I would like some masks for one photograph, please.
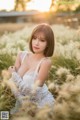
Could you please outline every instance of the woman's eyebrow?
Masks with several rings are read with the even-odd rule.
[[[43,36],[41,36],[37,34],[34,34],[33,37],[36,37],[40,39],[47,39]]]
[[[40,37],[40,39],[47,39],[44,37]]]

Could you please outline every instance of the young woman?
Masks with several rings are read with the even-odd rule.
[[[51,61],[50,57],[53,55],[54,49],[54,36],[53,32],[51,28],[48,24],[42,23],[44,24],[40,24],[34,28],[34,29],[31,36],[29,45],[31,52],[25,51],[21,51],[17,56],[16,61],[14,65],[9,67],[9,71],[12,75],[13,80],[16,85],[18,89],[18,90],[15,94],[17,97],[30,95],[35,88],[35,95],[34,99],[31,99],[31,102],[35,102],[39,108],[40,108],[47,104],[50,105],[52,105],[54,102],[54,98],[52,94],[48,91],[48,87],[46,86],[45,82],[48,76],[49,71],[51,67]]]

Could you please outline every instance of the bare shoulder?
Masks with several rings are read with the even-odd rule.
[[[16,64],[20,63],[20,59],[23,51],[19,51],[17,54],[16,60],[15,63]]]
[[[24,51],[19,51],[18,55],[20,56],[23,52]]]
[[[51,59],[49,58],[47,58],[43,61],[42,66],[46,68],[47,67],[51,67],[52,63]]]
[[[50,67],[51,69],[52,62],[50,58],[47,58],[43,60],[40,67],[38,77],[37,79],[39,79],[41,83],[41,86],[47,78],[49,73]]]
[[[22,55],[23,57],[24,51],[19,51],[17,55],[20,59],[21,57]]]

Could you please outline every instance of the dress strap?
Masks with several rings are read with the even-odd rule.
[[[23,51],[21,57],[21,62],[22,64],[25,58],[28,53],[27,51]]]
[[[38,72],[41,64],[47,57],[45,57],[41,59],[36,68],[35,72]]]

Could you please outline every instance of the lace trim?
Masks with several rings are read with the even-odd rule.
[[[41,101],[49,94],[51,93],[47,90],[48,91],[44,90],[43,91],[43,87],[36,86],[38,87],[36,88],[35,92],[33,92],[34,88],[33,90],[33,85],[29,86],[25,86],[23,82],[22,84],[22,80],[24,80],[16,73],[18,72],[13,72],[12,75],[12,79],[15,83],[19,90],[19,93],[16,94],[15,91],[13,91],[16,96],[19,97],[22,95],[23,96],[27,96],[27,94],[30,98],[30,101],[37,102]],[[45,87],[44,89],[46,89]]]
[[[12,79],[15,83],[19,90],[22,91],[23,94],[25,91],[25,94],[29,92],[29,91],[33,91],[34,90],[34,86],[33,88],[34,85],[28,86],[27,84],[25,87],[25,83],[22,82],[23,80],[17,72],[13,72],[12,75]],[[36,91],[36,92],[40,92],[41,91],[43,87],[41,87],[37,86]]]

